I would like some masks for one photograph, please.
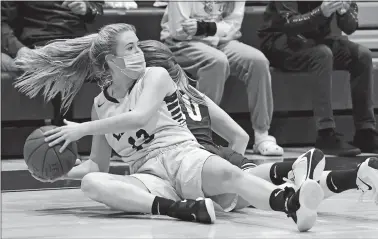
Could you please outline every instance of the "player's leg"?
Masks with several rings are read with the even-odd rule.
[[[209,150],[209,146],[204,146],[207,150],[225,159],[234,165],[254,175],[267,181],[271,182],[276,185],[281,185],[285,183],[289,173],[294,170],[307,170],[306,165],[309,165],[306,160],[311,160],[314,156],[318,157],[315,160],[316,162],[322,160],[324,165],[324,155],[321,151],[319,154],[313,154],[311,150],[298,157],[297,163],[293,163],[296,161],[284,162],[268,163],[258,164],[258,162],[254,160],[251,160],[229,148],[220,146],[217,149],[217,151]],[[319,181],[320,175],[315,175],[314,179]],[[295,166],[293,169],[293,165]]]
[[[360,189],[363,191],[371,191],[376,192],[378,188],[378,158],[369,158],[354,168],[346,170],[339,170],[325,171],[321,174],[315,173],[314,178],[321,186],[324,192],[325,199],[329,197],[348,190],[355,189]],[[281,162],[258,165],[257,167],[247,169],[246,171],[254,175],[272,182],[276,185],[280,185],[286,182],[287,180],[292,181],[296,188],[300,187],[301,182],[296,175],[301,175],[303,171],[307,170],[305,165],[309,165],[308,161],[314,157],[323,158],[324,156],[320,150],[316,149],[313,149],[298,157],[296,161],[292,162]],[[245,200],[239,200],[236,209],[238,209],[247,206]],[[376,194],[374,200],[378,200]],[[311,153],[312,151],[317,153]]]
[[[235,194],[239,195],[257,208],[267,210],[272,210],[285,212],[296,221],[300,231],[304,231],[310,229],[314,224],[316,220],[316,209],[323,198],[323,193],[318,183],[313,180],[309,179],[305,181],[300,189],[296,192],[291,188],[282,189],[262,179],[245,172],[221,158],[201,149],[196,148],[192,150],[185,149],[183,153],[176,158],[183,157],[178,173],[176,175],[176,182],[179,195],[186,198],[190,198],[201,194],[209,197],[224,194]]]
[[[111,208],[128,212],[136,212],[157,215],[164,215],[188,221],[196,221],[206,223],[213,223],[215,220],[215,215],[213,209],[213,205],[209,203],[209,199],[193,200],[186,200],[182,201],[171,186],[163,180],[153,175],[141,174],[135,174],[131,176],[114,175],[97,172],[88,174],[82,179],[81,189],[88,197],[95,201],[105,204]],[[195,218],[192,217],[193,212],[201,214]]]
[[[378,204],[378,158],[367,158],[363,163],[359,164],[356,168],[347,170],[343,170],[325,171],[321,177],[319,182],[324,192],[325,198],[329,197],[348,190],[355,189],[360,189],[364,192],[368,191],[372,191],[374,199]]]

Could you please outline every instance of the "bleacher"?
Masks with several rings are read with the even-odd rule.
[[[275,111],[271,132],[277,139],[279,144],[284,146],[297,145],[308,145],[314,143],[316,131],[312,117],[311,88],[309,84],[314,76],[306,73],[297,74],[284,72],[271,68]],[[36,128],[50,122],[56,116],[52,103],[44,104],[42,96],[31,100],[17,92],[13,87],[14,75],[2,73],[2,82],[1,93],[2,97],[1,110],[2,119],[1,140],[2,159],[22,157],[23,144],[27,136]],[[88,27],[91,32],[96,32],[100,27],[112,23],[123,22],[135,25],[140,40],[152,39],[159,40],[160,32],[160,20],[164,12],[162,8],[152,8],[148,3],[140,5],[139,9],[129,11],[112,9],[106,9],[103,16],[98,17],[94,23]],[[348,73],[335,71],[333,83],[333,104],[338,131],[342,132],[350,140],[353,135],[353,127],[350,90]],[[221,106],[253,137],[247,106],[247,96],[243,84],[237,80],[229,79],[225,88],[226,89]],[[373,51],[374,56],[378,59],[378,21],[376,11],[378,7],[378,3],[360,3],[360,30],[349,38],[368,47]],[[262,23],[262,16],[265,6],[247,6],[242,29],[243,36],[240,41],[259,49],[259,44],[256,31]],[[74,121],[84,121],[90,119],[90,111],[94,96],[98,94],[100,90],[95,83],[86,83],[76,98],[73,105]],[[90,148],[90,136],[79,141],[79,153],[88,155]],[[374,74],[375,80],[378,80],[378,61],[376,61]],[[374,100],[378,111],[378,93]],[[378,92],[378,84],[374,84],[374,92]],[[342,34],[335,27],[334,34]]]

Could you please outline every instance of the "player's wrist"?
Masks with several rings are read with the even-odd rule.
[[[89,135],[92,135],[93,134],[91,124],[93,122],[89,121],[91,122],[87,122],[81,123],[79,127],[80,131],[80,135],[82,135],[82,137]]]

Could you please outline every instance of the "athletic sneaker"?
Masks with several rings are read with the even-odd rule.
[[[356,183],[359,189],[364,193],[371,190],[373,193],[373,197],[376,203],[378,204],[378,158],[372,157],[367,159],[359,166],[359,168],[357,174],[357,179]]]
[[[350,144],[345,140],[341,134],[337,133],[334,129],[331,128],[327,129],[319,130],[315,145],[315,147],[321,149],[325,154],[330,155],[344,156],[351,157],[355,156],[361,153],[361,150]]]
[[[214,223],[216,218],[215,213],[213,202],[211,199],[207,198],[206,199],[202,198],[199,198],[195,200],[187,199],[182,201],[178,201],[171,205],[168,211],[168,216],[172,217],[186,221],[192,221],[210,224]]]
[[[286,210],[287,216],[292,218],[297,225],[298,231],[302,232],[310,230],[314,225],[316,221],[317,217],[317,209],[324,197],[324,193],[322,189],[319,184],[315,181],[311,179],[306,179],[301,185],[301,186],[297,192],[292,188],[288,187],[285,188],[285,197],[287,198],[286,205]]]
[[[323,152],[318,149],[314,148],[299,156],[296,160],[292,166],[292,170],[288,174],[288,180],[294,184],[295,188],[299,188],[305,180],[310,179],[317,181],[319,181],[325,167],[325,156]]]

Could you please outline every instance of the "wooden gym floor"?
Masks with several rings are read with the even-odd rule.
[[[99,238],[103,239],[124,238],[272,238],[377,238],[378,230],[378,207],[371,199],[371,194],[366,194],[362,202],[358,201],[361,193],[354,190],[343,193],[325,200],[320,206],[317,224],[310,232],[304,233],[297,232],[295,223],[283,214],[275,212],[266,212],[250,208],[244,209],[239,212],[229,213],[217,213],[217,222],[213,225],[206,225],[181,221],[161,216],[139,215],[125,214],[121,212],[113,211],[100,204],[87,199],[79,189],[59,189],[57,190],[46,190],[11,192],[2,192],[2,238],[25,239],[37,238],[42,239],[50,238],[61,239],[80,239]],[[335,164],[342,164],[344,160],[328,159]],[[289,158],[296,155],[294,151],[284,156]],[[268,159],[267,161],[278,161],[283,159],[276,159]]]

